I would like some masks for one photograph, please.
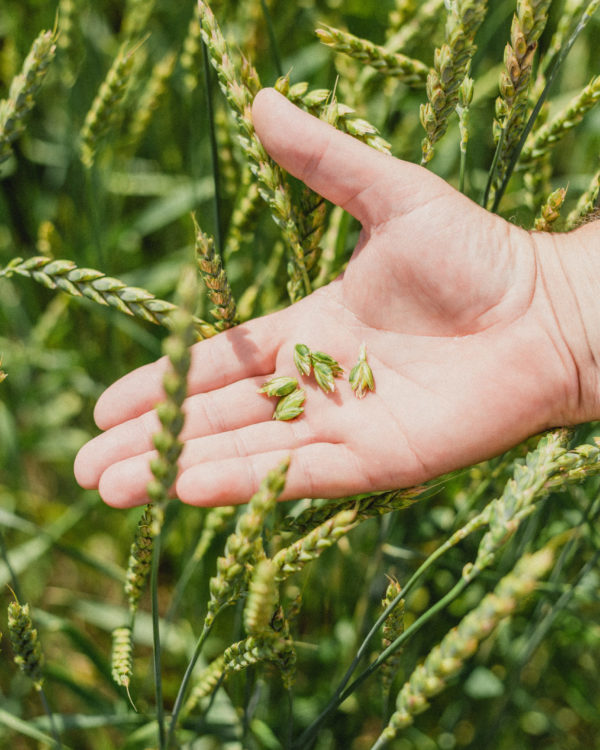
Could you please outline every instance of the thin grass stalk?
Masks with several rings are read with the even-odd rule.
[[[0,278],[10,278],[15,275],[31,278],[52,290],[60,289],[75,297],[86,297],[103,306],[111,306],[128,315],[171,328],[173,327],[173,314],[179,309],[174,304],[157,298],[146,290],[136,287],[130,287],[118,279],[109,277],[100,271],[88,268],[80,268],[72,261],[59,259],[55,260],[42,256],[35,256],[29,259],[15,258],[6,266],[0,270]],[[218,331],[213,325],[199,318],[193,317],[198,340],[214,336]]]
[[[480,642],[492,632],[500,621],[510,615],[519,602],[534,589],[539,579],[546,573],[552,562],[552,553],[546,548],[539,552],[521,559],[510,574],[502,578],[492,593],[485,596],[476,608],[463,618],[456,628],[449,631],[439,644],[431,650],[422,665],[418,666],[399,693],[396,711],[374,745],[372,750],[380,750],[404,728],[412,724],[414,715],[428,708],[427,699],[443,690],[448,678],[459,672],[465,660],[475,652]]]
[[[600,6],[600,0],[592,0],[583,13],[576,27],[559,54],[549,72],[545,86],[529,118],[511,158],[500,186],[494,195],[494,200],[490,211],[497,212],[501,200],[505,192],[527,138],[548,95],[549,91],[560,68],[564,62],[579,35]],[[488,181],[489,186],[493,180],[494,174],[494,163]],[[484,198],[483,206],[486,206],[489,190]]]
[[[266,0],[260,0],[263,13],[269,38],[270,46],[270,52],[272,56],[276,72],[278,76],[283,76],[283,69],[274,27],[271,15],[267,5]]]

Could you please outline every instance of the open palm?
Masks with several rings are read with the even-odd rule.
[[[356,216],[364,229],[344,275],[290,308],[234,328],[194,347],[183,437],[185,444],[175,493],[186,503],[209,505],[243,502],[256,490],[262,477],[286,455],[292,456],[284,498],[333,497],[410,485],[495,454],[562,419],[561,407],[569,398],[568,356],[539,271],[539,244],[550,241],[547,237],[531,235],[484,211],[426,170],[381,154],[296,109],[277,93],[266,89],[255,100],[254,115],[256,130],[273,158],[315,190]],[[130,373],[108,389],[98,402],[95,420],[105,432],[82,449],[76,461],[76,477],[84,487],[98,487],[106,503],[123,507],[145,502],[153,435],[159,425],[152,408],[161,398],[165,359]],[[295,375],[293,348],[299,342],[334,356],[346,370],[333,394],[322,393],[312,378],[302,378],[307,395],[304,415],[290,423],[271,420],[275,402],[255,392],[272,375]],[[346,378],[365,343],[377,389],[358,401]]]

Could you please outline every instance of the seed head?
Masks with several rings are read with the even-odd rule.
[[[363,344],[360,349],[358,363],[352,369],[349,376],[349,382],[357,398],[362,399],[366,394],[366,390],[374,391],[375,387],[373,375],[372,371],[366,359],[366,346]]]
[[[42,670],[44,660],[38,636],[37,630],[33,628],[28,604],[22,605],[17,601],[10,603],[8,607],[8,626],[15,662],[19,667],[33,682],[36,689],[41,690],[43,681]]]
[[[258,391],[258,393],[263,393],[270,397],[281,397],[286,396],[294,391],[298,386],[298,382],[295,378],[284,376],[273,378],[265,383]]]
[[[305,391],[302,389],[297,389],[281,399],[278,403],[273,415],[273,419],[283,421],[288,421],[294,419],[303,413],[304,409],[302,405],[305,400]]]
[[[311,354],[309,348],[303,344],[297,344],[294,349],[294,362],[298,370],[301,375],[309,376],[311,374],[312,366]]]

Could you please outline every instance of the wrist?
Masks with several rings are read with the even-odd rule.
[[[554,327],[552,338],[563,367],[563,379],[560,385],[561,397],[556,400],[556,424],[575,424],[600,418],[600,249],[600,226],[589,225],[570,233],[553,235],[543,234],[535,235],[538,269],[538,280],[549,307],[548,328]]]

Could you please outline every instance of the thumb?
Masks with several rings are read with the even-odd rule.
[[[345,209],[366,226],[374,226],[383,223],[395,215],[408,212],[442,193],[447,193],[449,188],[445,182],[423,168],[381,153],[326,123],[302,111],[273,89],[262,89],[255,98],[252,113],[255,130],[266,150],[284,169],[300,179],[316,192]]]

